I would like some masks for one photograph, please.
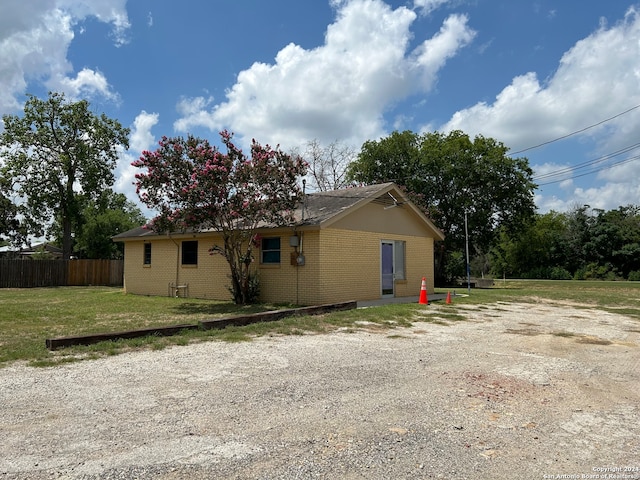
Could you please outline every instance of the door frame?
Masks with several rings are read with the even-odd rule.
[[[384,239],[380,241],[380,292],[381,298],[391,298],[395,297],[395,242],[392,240],[384,240]],[[391,293],[385,293],[385,286],[383,278],[384,273],[383,270],[383,250],[385,245],[391,245],[391,262],[392,272]]]

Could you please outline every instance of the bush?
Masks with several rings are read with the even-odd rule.
[[[445,283],[450,284],[454,279],[459,277],[466,279],[466,258],[461,251],[454,251],[456,252],[451,252],[447,261],[445,268]]]
[[[550,274],[550,278],[554,280],[571,280],[572,277],[569,271],[568,271],[562,267],[553,267],[551,270]]]
[[[628,280],[631,281],[640,281],[640,271],[631,271],[628,275]]]
[[[603,280],[612,281],[617,280],[621,277],[618,274],[617,269],[613,265],[609,263],[602,265],[595,263],[589,263],[584,269],[584,280]]]
[[[551,278],[551,269],[548,267],[541,266],[537,267],[531,269],[523,274],[523,278],[530,279],[547,279]]]
[[[541,267],[536,267],[528,271],[523,274],[523,278],[532,279],[541,279],[564,280],[571,280],[572,277],[569,271],[562,267],[553,267],[539,266]]]

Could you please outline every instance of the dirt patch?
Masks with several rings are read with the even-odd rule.
[[[41,369],[16,365],[0,370],[0,426],[4,440],[0,455],[0,479],[55,479],[340,478],[352,479],[423,478],[565,478],[602,473],[602,468],[626,468],[627,478],[640,478],[640,322],[628,316],[577,306],[539,302],[535,304],[500,304],[497,308],[433,304],[424,308],[431,313],[459,313],[468,320],[444,325],[417,321],[412,327],[378,331],[365,324],[359,331],[263,338],[239,345],[214,342],[156,351],[133,352],[109,358]]]

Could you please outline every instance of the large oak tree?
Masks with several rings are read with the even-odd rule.
[[[0,146],[4,162],[3,175],[11,184],[11,190],[21,199],[20,206],[32,234],[36,236],[49,235],[56,227],[62,231],[63,258],[69,258],[73,247],[73,226],[78,224],[82,207],[87,200],[94,199],[114,183],[114,171],[120,149],[127,149],[129,130],[122,127],[119,122],[104,115],[96,115],[89,108],[89,103],[85,100],[70,102],[61,93],[50,93],[45,101],[29,94],[22,116],[3,115],[4,130],[0,136]]]
[[[9,188],[10,184],[6,179],[0,176],[0,246],[8,243],[12,243],[19,246],[24,240],[26,236],[25,227],[24,223],[20,222],[19,208],[11,199],[11,193]]]
[[[381,140],[365,142],[356,161],[349,166],[349,178],[358,182],[369,183],[393,181],[406,188],[414,201],[423,206],[435,223],[445,234],[444,248],[440,250],[436,266],[440,280],[447,280],[455,274],[461,275],[465,272],[447,272],[447,260],[452,253],[465,251],[465,214],[468,222],[468,237],[472,252],[487,253],[500,227],[519,229],[534,213],[533,193],[536,187],[532,180],[532,172],[526,158],[513,158],[508,155],[508,148],[494,139],[478,136],[473,139],[461,131],[454,131],[448,134],[438,132],[419,134],[410,131],[396,132]]]

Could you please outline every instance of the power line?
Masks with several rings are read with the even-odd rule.
[[[639,154],[611,164],[591,170],[590,171],[568,177],[561,178],[556,180],[549,181],[544,183],[538,184],[538,186],[543,186],[561,182],[567,180],[578,178],[605,170],[612,168],[612,167],[621,165],[640,159],[640,154]]]
[[[519,151],[511,152],[510,155],[515,155],[547,145],[570,137],[613,120],[634,110],[640,108],[640,104],[627,110],[606,119],[573,132],[551,140],[520,150]]]
[[[636,144],[623,148],[619,150],[585,162],[569,167],[557,170],[547,173],[533,176],[533,180],[540,180],[568,174],[575,171],[602,163],[608,160],[624,153],[627,153],[640,147],[640,143],[636,143]]]

